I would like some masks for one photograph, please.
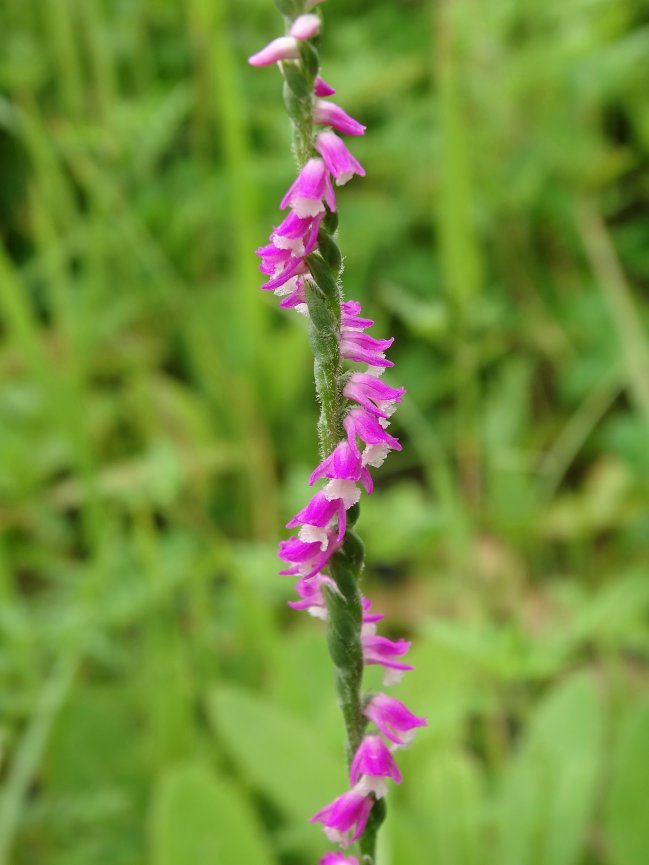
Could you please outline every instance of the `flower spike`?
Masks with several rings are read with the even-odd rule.
[[[279,204],[286,213],[270,233],[267,243],[258,249],[259,269],[266,279],[261,288],[274,293],[281,309],[291,309],[307,317],[315,362],[316,387],[321,409],[319,425],[320,461],[308,480],[315,488],[310,499],[285,525],[296,533],[279,543],[279,557],[287,566],[279,573],[294,577],[296,596],[288,605],[326,623],[329,650],[336,669],[336,686],[345,721],[351,761],[348,789],[312,817],[312,822],[321,823],[327,838],[345,848],[359,840],[362,862],[375,861],[376,834],[385,814],[384,798],[390,781],[401,783],[401,773],[392,751],[407,744],[425,720],[412,714],[403,704],[383,694],[361,695],[363,671],[367,665],[383,666],[385,686],[397,681],[413,666],[403,660],[411,644],[405,640],[392,640],[376,633],[384,614],[372,611],[370,599],[361,594],[358,585],[363,566],[363,545],[354,530],[363,493],[372,494],[375,485],[369,468],[379,468],[389,453],[403,448],[398,438],[389,433],[390,420],[406,391],[390,386],[381,379],[382,372],[395,365],[386,355],[394,340],[371,334],[375,322],[363,315],[359,301],[344,299],[340,281],[342,256],[336,244],[337,204],[334,190],[366,172],[339,135],[362,136],[366,127],[329,99],[337,91],[320,76],[316,38],[321,30],[321,15],[309,12],[323,0],[275,0],[288,22],[288,33],[273,40],[248,61],[255,66],[277,65],[285,80],[286,106],[293,125],[293,146],[300,170]],[[319,865],[359,865],[359,857],[331,851],[322,857]]]

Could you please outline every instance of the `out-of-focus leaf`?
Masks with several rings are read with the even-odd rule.
[[[607,827],[610,840],[613,865],[626,865],[649,862],[649,802],[647,774],[649,770],[649,702],[646,702],[629,720],[618,749],[611,789],[607,819]]]
[[[203,766],[188,763],[166,770],[155,786],[150,816],[150,865],[215,865],[219,863],[236,865],[271,865],[272,860],[259,827],[249,806],[233,784],[215,775]]]
[[[331,751],[308,725],[277,706],[248,692],[233,688],[220,688],[212,693],[209,703],[210,714],[216,731],[245,776],[259,791],[264,793],[286,814],[298,821],[305,821],[318,809],[347,788],[343,755]]]
[[[445,752],[431,754],[428,763],[418,779],[418,793],[414,808],[421,818],[420,831],[426,840],[425,847],[429,852],[428,860],[443,865],[487,865],[490,861],[485,847],[480,838],[480,828],[482,817],[482,796],[477,766],[465,755],[458,750],[450,750]]]
[[[506,777],[498,822],[501,835],[497,865],[575,865],[578,861],[595,800],[603,737],[603,715],[600,697],[591,678],[583,674],[558,686],[541,705],[532,720],[528,734]]]

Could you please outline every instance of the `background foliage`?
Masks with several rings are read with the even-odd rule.
[[[0,733],[1,738],[0,863],[7,865],[185,865],[195,863],[308,865],[325,847],[308,816],[343,787],[342,737],[320,625],[285,610],[292,587],[276,575],[275,547],[284,521],[304,503],[306,475],[316,459],[314,398],[304,324],[259,293],[254,250],[278,218],[275,203],[294,175],[277,73],[248,69],[244,58],[276,34],[281,21],[269,0],[3,0],[0,70]],[[396,335],[394,383],[407,386],[409,397],[395,420],[406,448],[381,471],[377,494],[364,505],[360,526],[368,547],[366,586],[396,633],[414,636],[417,672],[396,691],[431,722],[402,761],[406,782],[391,798],[381,865],[645,865],[649,860],[648,778],[649,550],[649,173],[649,29],[643,0],[391,0],[327,0],[322,56],[341,103],[370,127],[355,149],[369,174],[339,194],[347,294],[363,300],[381,332]]]

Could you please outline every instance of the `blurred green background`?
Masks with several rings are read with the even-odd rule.
[[[255,250],[278,220],[277,202],[295,174],[278,72],[248,68],[245,58],[279,32],[282,19],[268,0],[5,0],[0,7],[0,776],[0,864],[29,865],[309,865],[328,846],[308,816],[345,788],[341,731],[321,624],[287,610],[292,581],[277,576],[276,546],[284,522],[307,501],[307,475],[317,459],[311,359],[303,321],[260,292]],[[406,448],[377,473],[377,493],[363,504],[359,527],[368,547],[365,590],[387,614],[387,635],[413,637],[416,671],[392,692],[430,722],[401,760],[406,781],[389,796],[389,819],[382,833],[381,865],[646,865],[649,861],[649,113],[649,10],[643,0],[326,0],[322,74],[338,88],[337,100],[369,129],[352,147],[369,174],[339,192],[347,296],[361,299],[380,335],[395,335],[393,383],[409,389],[394,424]]]

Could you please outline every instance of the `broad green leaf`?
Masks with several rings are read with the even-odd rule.
[[[589,676],[578,676],[558,686],[539,707],[532,721],[520,751],[514,759],[506,778],[499,818],[501,837],[498,865],[574,865],[579,861],[589,820],[595,803],[596,787],[601,757],[603,730],[602,704],[594,683]]]
[[[417,779],[418,793],[413,808],[420,820],[419,833],[425,842],[425,848],[428,852],[428,860],[440,865],[487,865],[484,848],[480,838],[483,804],[479,774],[476,766],[462,751],[455,749],[431,753]]]
[[[607,826],[611,847],[611,862],[615,865],[628,865],[649,862],[649,789],[647,775],[649,768],[649,702],[646,702],[630,719],[619,746],[612,783],[607,818]]]
[[[298,821],[305,821],[319,808],[344,791],[348,785],[344,769],[344,755],[331,750],[310,727],[278,706],[242,690],[231,688],[221,688],[214,691],[208,704],[216,732],[249,781],[261,792],[265,794],[288,816]]]
[[[248,804],[234,785],[200,765],[186,763],[166,770],[156,783],[150,815],[150,865],[237,865],[271,865],[272,860],[255,817]]]

